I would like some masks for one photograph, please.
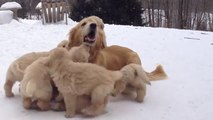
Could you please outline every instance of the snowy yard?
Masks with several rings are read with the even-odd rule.
[[[147,94],[144,103],[137,103],[130,98],[123,97],[111,98],[104,114],[91,119],[98,120],[213,120],[212,110],[213,104],[213,33],[209,32],[171,29],[155,28],[139,27],[115,25],[105,25],[105,30],[107,38],[108,46],[113,44],[129,47],[139,54],[143,64],[144,69],[147,71],[152,71],[157,64],[162,64],[169,77],[167,80],[152,82],[152,86],[147,86]],[[58,120],[56,119],[65,120],[64,112],[57,112],[51,111],[43,112],[32,110],[25,110],[22,106],[21,99],[18,90],[19,86],[18,82],[15,86],[13,90],[15,94],[15,98],[5,98],[3,86],[5,81],[5,75],[8,67],[12,61],[25,53],[36,51],[47,51],[55,47],[62,39],[67,39],[69,30],[77,23],[70,20],[68,25],[63,24],[51,25],[42,25],[41,21],[19,20],[21,22],[13,21],[9,24],[0,25],[0,97],[0,106],[1,120]],[[84,119],[81,115],[77,115],[74,119]]]

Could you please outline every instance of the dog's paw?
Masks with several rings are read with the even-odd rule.
[[[64,111],[65,109],[65,105],[62,103],[52,103],[51,105],[51,109],[55,111]]]
[[[12,93],[6,93],[6,97],[14,97],[14,94]]]
[[[65,117],[67,118],[71,118],[75,116],[75,113],[66,112]]]
[[[137,96],[135,100],[140,103],[142,103],[144,100],[144,98],[138,97]]]
[[[92,117],[96,115],[93,110],[89,109],[91,108],[86,108],[82,110],[81,109],[81,113],[82,113],[87,116],[91,116]]]
[[[115,90],[114,89],[111,93],[112,96],[115,97],[119,94],[119,92]]]

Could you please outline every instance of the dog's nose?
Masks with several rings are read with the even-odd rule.
[[[91,29],[95,30],[97,26],[95,23],[91,23],[90,26]]]

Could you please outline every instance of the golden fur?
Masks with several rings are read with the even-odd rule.
[[[12,63],[9,67],[7,71],[5,84],[4,85],[5,93],[7,97],[11,97],[15,95],[12,92],[12,88],[15,82],[18,81],[20,82],[23,78],[24,72],[25,69],[36,60],[40,58],[40,57],[44,57],[49,55],[49,52],[31,52],[33,53],[29,53],[22,56],[13,62]]]
[[[24,71],[28,66],[41,57],[45,57],[49,55],[49,52],[32,52],[30,53],[24,54],[24,55],[12,62],[7,71],[5,85],[4,83],[5,95],[8,97],[13,97],[14,95],[12,91],[12,88],[15,82],[17,81],[21,81],[23,79]],[[67,42],[63,41],[58,44],[58,47],[64,47],[65,43],[66,45],[68,41]]]
[[[69,40],[68,42],[68,40],[64,40],[60,42],[57,46],[58,47],[60,47],[68,49]]]
[[[73,62],[88,62],[88,61],[90,54],[89,55],[90,46],[86,45],[87,44],[83,44],[77,47],[73,47],[71,48],[73,49],[69,50],[69,54]]]
[[[50,108],[49,101],[50,101],[52,97],[53,89],[51,82],[52,79],[51,78],[47,68],[44,64],[45,60],[46,62],[47,57],[43,57],[41,58],[40,58],[27,67],[24,73],[24,76],[22,81],[21,82],[21,87],[20,85],[21,90],[21,94],[23,99],[23,106],[28,109],[33,107],[33,102],[32,100],[36,101],[37,107],[38,107],[42,110],[47,110]],[[68,55],[69,59],[70,59],[76,62],[87,62],[89,57],[89,47],[87,44],[83,44],[77,47],[74,47],[70,50]],[[62,46],[57,46],[60,47],[66,48]],[[55,99],[59,99],[58,97]],[[65,49],[64,49],[65,51],[67,50]],[[80,106],[79,106],[80,108],[82,107]]]
[[[90,54],[89,62],[90,60],[90,62],[94,61],[94,59],[99,50],[100,50],[106,47],[106,43],[105,32],[103,31],[104,27],[104,24],[102,20],[98,17],[94,16],[90,16],[80,21],[76,26],[72,28],[69,34],[69,46],[68,44],[69,49],[75,46],[77,46],[81,45],[84,41],[85,36],[87,36],[89,32],[89,27],[91,24],[95,24],[97,25],[96,30],[96,34],[95,38],[96,40],[95,45],[91,47]]]
[[[56,49],[52,51],[48,61],[47,61],[46,65],[49,69],[52,76],[55,84],[63,95],[66,107],[66,117],[72,117],[75,115],[76,109],[76,97],[79,96],[83,95],[87,95],[91,96],[91,105],[82,110],[81,112],[86,115],[93,116],[100,114],[104,110],[107,100],[108,95],[111,93],[114,87],[114,82],[122,78],[122,73],[119,71],[110,71],[103,67],[94,64],[86,63],[77,63],[70,60],[69,54],[66,50],[58,48],[56,48]]]
[[[149,82],[155,80],[155,79],[148,76],[144,70],[141,65],[132,63],[125,66],[120,70],[123,74],[123,78],[119,81],[116,82],[115,87],[112,93],[114,97],[115,96],[118,94],[123,92],[127,86],[130,86],[136,90],[136,101],[141,102],[143,102],[146,92],[146,84],[152,84]],[[158,66],[158,69],[161,69],[163,71],[162,66]],[[166,76],[166,74],[164,72],[161,74],[165,74],[164,76]],[[164,79],[166,78],[161,78]]]
[[[137,53],[130,49],[125,47],[122,47],[117,45],[109,46],[109,48],[106,44],[104,29],[104,25],[103,21],[99,18],[95,16],[91,16],[81,20],[75,27],[71,29],[69,39],[69,43],[68,47],[71,48],[74,46],[78,46],[82,44],[84,39],[83,39],[86,33],[87,29],[88,28],[83,25],[89,25],[92,23],[90,22],[97,24],[98,27],[97,32],[97,36],[96,38],[97,40],[94,46],[91,48],[89,62],[97,64],[103,66],[108,69],[111,70],[119,70],[123,67],[127,65],[132,63],[141,65],[142,64],[140,59]],[[155,80],[165,79],[167,77],[162,67],[158,66],[157,66],[155,70],[150,73],[146,72],[147,77],[151,78]],[[126,90],[127,93],[128,91],[128,86]]]
[[[91,97],[87,95],[81,95],[83,96],[78,96],[76,102],[77,100],[75,107],[76,105],[76,113],[81,113],[82,110],[91,105]],[[57,111],[64,111],[65,109],[65,103],[61,101],[57,102],[55,102],[55,103],[51,105],[51,109]]]
[[[37,103],[36,102],[37,106],[42,110],[47,110],[50,108],[49,101],[51,100],[52,96],[52,91],[51,78],[48,72],[48,68],[44,65],[44,63],[47,58],[48,57],[41,57],[26,68],[23,79],[21,82],[20,86],[20,90],[24,108],[28,109],[32,108],[32,104],[36,99]]]
[[[104,25],[103,20],[96,16],[91,16],[81,20],[75,27],[71,29],[69,36],[69,46],[68,44],[69,49],[75,46],[78,46],[82,44],[83,42],[84,37],[87,33],[87,28],[86,26],[91,24],[92,23],[98,24],[97,25],[97,32],[95,45],[92,47],[91,48],[90,53],[89,62],[97,64],[103,66],[108,69],[111,70],[119,70],[126,65],[130,64],[131,63],[140,64],[141,66],[141,61],[137,53],[132,50],[128,48],[119,46],[117,45],[109,46],[109,48],[106,44],[106,41],[104,29]],[[150,77],[154,78],[157,80],[161,79],[166,77],[164,73],[163,69],[156,69],[159,68],[158,65],[154,71],[150,73],[146,72],[146,74]]]

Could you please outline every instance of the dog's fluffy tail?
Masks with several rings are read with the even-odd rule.
[[[158,65],[154,71],[150,72],[151,73],[146,72],[146,74],[148,77],[150,81],[152,81],[163,80],[167,78],[167,75],[164,70],[162,66],[163,65]]]

